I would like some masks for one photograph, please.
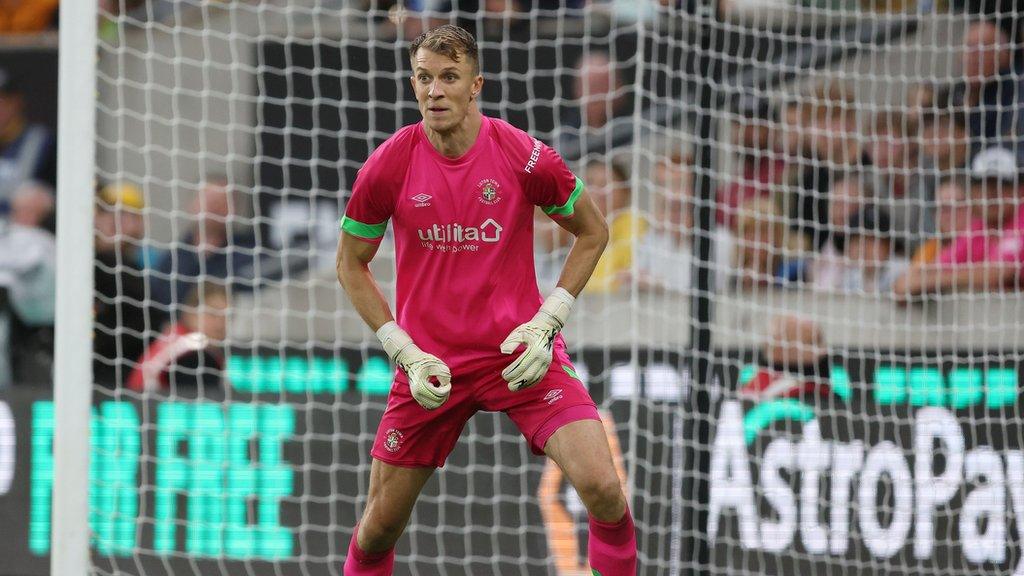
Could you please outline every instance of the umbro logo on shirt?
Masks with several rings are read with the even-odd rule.
[[[424,193],[421,193],[411,197],[410,199],[416,202],[415,207],[423,207],[430,206],[430,202],[429,202],[432,198],[432,196]]]

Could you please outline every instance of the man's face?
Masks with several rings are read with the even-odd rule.
[[[600,128],[608,122],[611,113],[610,109],[615,107],[615,97],[613,93],[618,87],[618,82],[616,74],[609,61],[602,56],[591,56],[580,63],[579,72],[574,85],[574,96],[583,103],[585,126],[592,128]]]
[[[863,204],[863,195],[859,180],[855,177],[847,177],[836,182],[832,187],[829,197],[829,223],[837,229],[842,229],[853,213],[860,209]]]
[[[867,269],[872,269],[880,267],[889,259],[891,250],[887,239],[871,235],[864,235],[859,234],[850,236],[847,249],[849,258],[860,267]]]
[[[120,234],[124,236],[126,240],[141,240],[145,235],[145,221],[142,214],[132,209],[125,208],[118,211]]]
[[[875,166],[881,168],[898,168],[906,166],[910,161],[910,151],[908,139],[902,134],[898,132],[889,132],[883,131],[874,133],[868,146],[870,156]]]
[[[137,242],[145,236],[145,223],[143,215],[135,210],[127,207],[99,206],[95,214],[95,234],[98,251],[104,252],[116,249],[125,250],[129,249],[133,241]]]
[[[972,216],[972,212],[966,205],[966,194],[962,186],[954,180],[947,180],[941,184],[936,192],[937,206],[937,224],[939,232],[945,236],[952,237],[969,229]]]
[[[965,34],[961,62],[962,71],[965,78],[969,83],[980,84],[998,75],[999,71],[1009,66],[1011,57],[1009,42],[1006,36],[998,26],[988,22],[980,22],[971,26]]]
[[[475,72],[471,60],[464,55],[457,62],[448,57],[420,47],[412,61],[413,73],[411,79],[420,111],[425,123],[430,130],[443,134],[451,132],[463,122],[474,105],[476,97],[482,87],[483,77]]]
[[[0,92],[0,130],[4,130],[14,120],[22,115],[23,107],[23,100],[20,94],[6,93]]]
[[[734,141],[737,146],[743,148],[745,152],[761,151],[769,149],[770,139],[770,131],[766,121],[751,119],[743,119],[735,124],[734,129]]]
[[[610,171],[606,166],[598,162],[590,162],[585,169],[585,180],[587,192],[606,216],[612,209],[612,189]]]
[[[193,200],[190,209],[196,220],[195,237],[193,241],[209,243],[219,247],[227,241],[227,231],[233,212],[230,190],[226,185],[218,183],[207,183]]]
[[[926,123],[922,129],[920,143],[923,153],[930,158],[940,167],[944,168],[959,164],[962,159],[957,157],[966,152],[966,135],[961,127],[950,119],[941,118]]]
[[[207,297],[197,310],[188,312],[188,317],[186,321],[190,330],[200,332],[212,340],[214,344],[221,344],[227,337],[227,315],[228,303],[226,298],[219,296]]]

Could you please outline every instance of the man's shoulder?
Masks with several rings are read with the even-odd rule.
[[[497,143],[504,153],[512,159],[528,158],[533,150],[542,146],[541,142],[525,131],[503,120],[495,118],[489,118],[492,127],[491,136]]]
[[[393,161],[401,161],[407,159],[418,139],[419,122],[402,127],[391,136],[379,145],[370,155],[364,165],[385,163]]]
[[[519,178],[524,181],[540,171],[548,170],[558,164],[554,161],[558,155],[554,150],[539,139],[505,121],[497,119],[491,119],[492,125],[492,136],[495,140]]]
[[[359,170],[358,177],[366,185],[371,186],[375,189],[391,189],[402,182],[411,162],[412,153],[419,140],[419,124],[411,124],[400,129],[376,148],[370,155]]]

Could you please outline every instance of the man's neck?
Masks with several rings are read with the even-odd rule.
[[[26,123],[23,117],[15,117],[4,127],[0,131],[0,144],[9,144],[19,137],[25,128]]]
[[[432,130],[424,123],[425,132],[429,141],[438,152],[448,158],[458,158],[467,152],[474,144],[481,129],[483,117],[479,111],[475,110],[469,113],[462,122],[450,131],[442,133]]]

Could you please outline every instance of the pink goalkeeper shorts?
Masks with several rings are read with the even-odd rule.
[[[453,375],[450,397],[441,407],[429,412],[412,398],[406,375],[398,370],[370,453],[373,457],[388,464],[405,467],[441,467],[454,447],[467,421],[479,410],[506,413],[517,426],[535,454],[543,454],[547,441],[557,429],[571,422],[582,420],[601,420],[594,403],[571,365],[559,363],[556,357],[544,378],[532,387],[516,392],[510,391],[499,370]]]

